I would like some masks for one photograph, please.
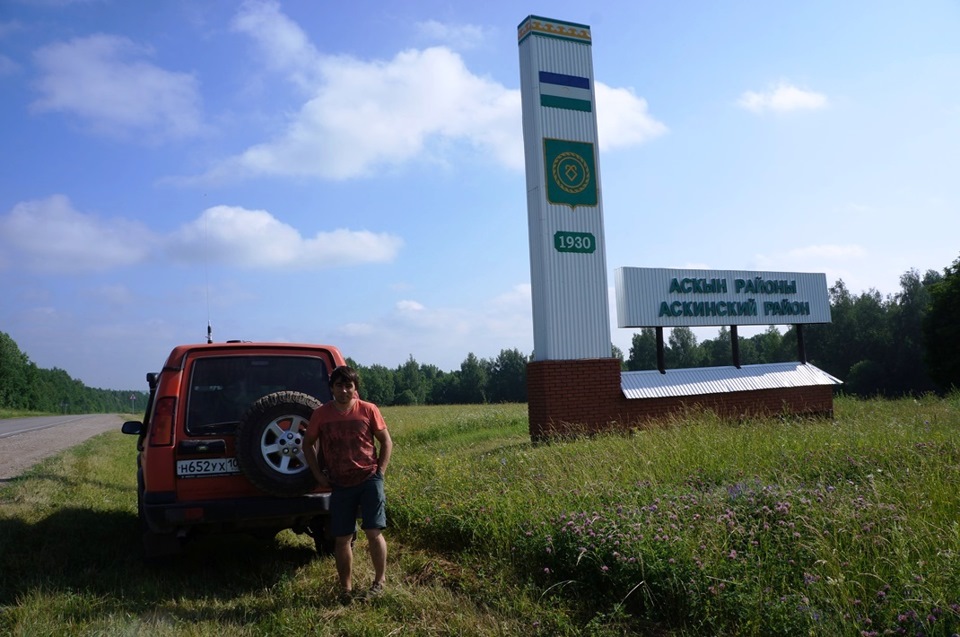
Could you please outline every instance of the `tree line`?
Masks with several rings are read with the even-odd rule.
[[[145,409],[147,398],[147,392],[132,390],[111,390],[86,387],[80,380],[72,378],[66,371],[58,368],[48,369],[40,368],[22,351],[8,334],[0,331],[0,408],[14,410],[53,413],[136,413]]]
[[[900,277],[900,292],[885,297],[873,288],[854,296],[840,279],[829,289],[832,323],[805,326],[804,331],[805,354],[808,362],[845,381],[838,391],[865,397],[897,397],[960,389],[960,257],[942,272],[909,270]],[[526,366],[533,358],[516,349],[503,349],[496,358],[484,359],[469,353],[456,371],[444,372],[434,365],[418,363],[413,356],[394,369],[378,364],[368,366],[346,359],[360,373],[362,397],[382,405],[459,404],[526,402]],[[144,410],[147,393],[135,390],[110,390],[89,388],[60,369],[39,369],[6,333],[0,332],[0,408],[63,413],[106,413]],[[732,336],[729,327],[720,328],[717,337],[699,342],[691,328],[673,328],[664,347],[666,368],[682,368],[732,365]],[[740,363],[744,365],[798,360],[796,327],[790,326],[783,333],[773,326],[751,337],[738,337]],[[657,370],[657,340],[654,328],[645,328],[633,335],[628,354],[611,344],[611,355],[620,360],[622,370]]]

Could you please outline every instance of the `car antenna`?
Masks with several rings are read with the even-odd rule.
[[[204,266],[205,292],[208,318],[207,333],[207,344],[213,344],[212,333],[212,329],[210,315],[210,294],[209,271],[209,251],[204,249]],[[206,214],[202,214],[204,222],[203,226],[204,238],[205,242],[209,238]],[[204,204],[206,204],[206,192],[203,194]]]

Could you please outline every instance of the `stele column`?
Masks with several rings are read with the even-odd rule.
[[[534,357],[528,368],[528,397],[532,437],[539,438],[577,425],[596,428],[604,414],[587,415],[578,404],[580,397],[571,379],[596,363],[596,374],[609,375],[612,362],[616,378],[607,380],[619,392],[619,362],[612,358],[603,220],[597,142],[597,127],[590,27],[584,25],[530,15],[518,26],[523,129],[525,154],[534,340]]]

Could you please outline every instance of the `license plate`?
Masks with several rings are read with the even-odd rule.
[[[177,477],[186,478],[216,476],[241,473],[235,456],[229,458],[216,458],[185,460],[181,460],[177,462]]]

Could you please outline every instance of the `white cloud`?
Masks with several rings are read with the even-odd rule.
[[[788,256],[805,259],[810,258],[842,260],[857,259],[864,257],[867,253],[862,246],[854,244],[841,245],[833,244],[824,244],[801,247],[787,251]]]
[[[668,128],[649,114],[646,100],[635,95],[631,88],[614,88],[600,82],[595,82],[597,108],[598,138],[601,149],[611,149],[642,144],[667,132]]]
[[[530,305],[532,296],[532,288],[530,283],[516,285],[508,291],[494,298],[492,303],[499,307],[516,307],[521,306],[528,310]]]
[[[455,50],[462,50],[473,49],[482,43],[486,37],[485,30],[481,27],[473,25],[457,25],[444,23],[434,20],[429,20],[415,24],[417,30],[422,38],[443,44]]]
[[[324,56],[311,45],[303,31],[272,3],[247,3],[234,22],[235,28],[255,39],[264,67],[283,73],[287,79],[306,91],[310,97],[288,121],[283,132],[215,165],[201,180],[221,180],[261,176],[301,176],[341,180],[373,174],[375,170],[421,160],[445,162],[449,152],[466,148],[508,168],[522,170],[524,163],[519,91],[471,72],[458,53],[444,46],[402,51],[389,60],[363,60],[348,56]],[[617,89],[596,83],[601,148],[614,148],[646,142],[668,130],[648,113],[647,102],[628,89]],[[430,27],[438,32],[445,28],[437,22]]]
[[[41,96],[31,105],[36,112],[62,112],[76,116],[97,133],[117,137],[139,136],[153,142],[193,136],[201,131],[198,82],[191,74],[167,71],[145,60],[151,52],[126,38],[102,34],[47,45],[35,52],[34,57],[41,74],[35,85]]]
[[[837,207],[835,211],[843,214],[864,215],[872,212],[873,208],[867,205],[855,202],[850,202],[848,203]]]
[[[496,82],[470,74],[459,55],[440,46],[420,51],[403,51],[389,61],[366,62],[350,57],[325,58],[321,66],[324,80],[278,138],[254,146],[220,164],[208,176],[216,178],[259,175],[308,176],[340,180],[371,174],[375,168],[400,164],[434,152],[430,147],[459,141],[519,170],[523,162],[518,90],[511,91]]]
[[[528,354],[532,347],[532,320],[530,312],[529,284],[521,284],[488,301],[479,301],[476,308],[429,307],[418,301],[406,300],[396,303],[394,312],[362,324],[350,323],[335,329],[336,339],[343,351],[362,364],[378,363],[391,367],[404,363],[414,351],[418,362],[433,364],[444,370],[457,370],[469,351],[481,358],[495,358],[501,350],[515,348]]]
[[[761,270],[787,272],[821,272],[826,274],[828,285],[841,278],[849,283],[856,279],[850,269],[854,265],[861,267],[864,261],[869,255],[865,248],[857,244],[820,244],[798,247],[773,254],[759,254],[755,256],[756,268]]]
[[[341,332],[350,336],[372,336],[377,334],[377,330],[372,325],[364,323],[349,323],[344,325],[340,329]]]
[[[772,112],[786,112],[800,110],[816,110],[826,107],[828,101],[826,95],[802,89],[783,81],[764,92],[745,91],[739,99],[738,104],[745,109],[757,113]]]
[[[303,237],[298,230],[280,221],[268,212],[221,205],[206,209],[199,218],[185,225],[167,240],[167,251],[178,259],[190,262],[204,260],[246,268],[274,268],[309,269],[378,262],[388,262],[394,259],[403,243],[401,238],[387,234],[339,229],[328,232],[319,232],[313,237]]]
[[[106,270],[135,265],[167,255],[182,263],[200,262],[235,266],[250,269],[280,268],[306,270],[393,261],[403,244],[402,238],[384,233],[338,229],[305,237],[296,229],[282,222],[266,211],[224,206],[210,207],[196,219],[167,236],[156,235],[143,225],[122,219],[106,220],[76,211],[66,196],[55,195],[46,199],[19,203],[5,216],[0,216],[0,267],[9,269],[15,266],[32,271],[74,273]],[[122,291],[102,289],[104,294],[119,300]]]
[[[87,215],[76,211],[67,197],[58,194],[44,199],[18,203],[7,216],[0,217],[0,244],[8,254],[17,255],[17,259],[11,259],[8,264],[15,262],[29,269],[44,272],[76,273],[87,271],[101,271],[133,264],[143,260],[151,249],[154,237],[142,224],[121,220],[103,220],[93,215]]]
[[[422,311],[426,308],[422,304],[416,301],[410,300],[400,300],[396,305],[397,309],[401,312],[407,313],[408,312],[417,312]]]
[[[275,2],[262,2],[247,0],[242,6],[232,22],[233,29],[254,39],[264,54],[258,58],[269,68],[283,73],[300,85],[307,88],[312,86],[318,81],[320,73],[319,67],[321,56],[309,41],[306,35],[298,25],[281,12],[279,4]]]

